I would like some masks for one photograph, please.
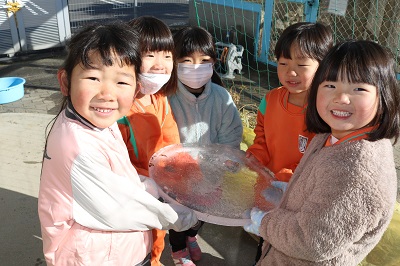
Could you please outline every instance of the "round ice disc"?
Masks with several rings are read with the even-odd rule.
[[[234,149],[227,145],[215,144],[201,146],[193,144],[174,144],[161,149],[151,157],[149,164],[149,174],[156,182],[162,190],[162,195],[166,201],[179,203],[190,208],[195,211],[199,219],[211,223],[232,226],[241,226],[248,222],[249,210],[255,206],[266,211],[273,208],[273,204],[265,200],[260,192],[271,186],[270,183],[273,179],[272,174],[259,163],[247,160],[243,151]]]

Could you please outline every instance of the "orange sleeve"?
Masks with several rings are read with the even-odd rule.
[[[257,124],[255,129],[256,137],[254,143],[249,149],[253,155],[276,175],[276,178],[282,181],[288,181],[291,177],[297,165],[302,157],[307,146],[315,134],[307,131],[304,120],[305,118],[304,107],[293,105],[287,102],[288,91],[283,86],[269,91],[261,101],[257,116]]]
[[[264,125],[264,115],[266,104],[266,98],[265,96],[260,104],[259,109],[257,113],[257,120],[256,125],[254,131],[255,135],[256,135],[253,143],[248,149],[247,151],[253,155],[260,162],[265,166],[269,163],[270,159],[268,148],[266,140]]]
[[[159,149],[169,145],[174,144],[180,143],[180,140],[178,127],[172,112],[171,106],[170,106],[169,102],[167,102],[165,108],[167,108],[167,114],[165,115],[165,119],[163,123],[162,129],[163,135],[163,140],[162,147],[157,148]]]

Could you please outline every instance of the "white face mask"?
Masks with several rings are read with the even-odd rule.
[[[213,74],[213,63],[199,64],[189,64],[179,63],[177,71],[178,79],[185,85],[193,89],[199,89],[205,85],[211,78]]]
[[[154,94],[159,91],[162,87],[164,85],[167,83],[171,76],[170,74],[162,74],[146,73],[142,73],[144,74],[139,74],[139,80],[141,84],[140,91],[143,94]]]

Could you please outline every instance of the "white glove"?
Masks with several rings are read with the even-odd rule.
[[[145,187],[146,192],[150,193],[151,195],[157,199],[159,198],[158,186],[154,180],[152,178],[146,177],[143,181],[143,183]]]
[[[164,203],[167,204],[176,212],[178,216],[178,220],[174,223],[173,228],[169,228],[179,232],[185,231],[195,226],[199,222],[197,217],[193,210],[180,204],[168,203]]]
[[[261,222],[264,217],[268,212],[266,212],[262,211],[256,207],[253,207],[250,213],[250,215],[251,221],[247,224],[243,226],[244,230],[255,235],[260,236],[259,230],[261,223]]]
[[[268,187],[268,188],[261,192],[262,196],[269,202],[270,202],[276,206],[278,205],[281,200],[282,197],[284,192],[285,192],[288,184],[288,182],[278,181],[272,181],[271,183],[272,187]]]
[[[271,185],[277,188],[282,190],[283,194],[286,190],[288,185],[288,182],[280,181],[273,181],[272,180]]]

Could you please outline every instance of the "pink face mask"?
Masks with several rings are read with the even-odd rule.
[[[162,87],[164,85],[167,83],[171,76],[170,74],[159,74],[149,73],[145,73],[143,74],[139,74],[139,82],[141,83],[140,92],[143,94],[154,94],[158,92]]]
[[[199,64],[189,64],[179,63],[177,71],[178,79],[185,85],[193,89],[198,89],[203,87],[211,78],[213,74],[213,63]]]

